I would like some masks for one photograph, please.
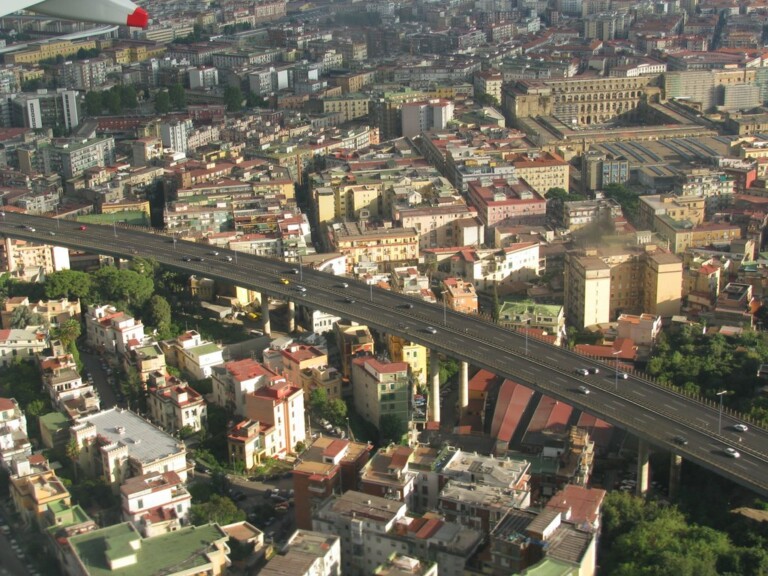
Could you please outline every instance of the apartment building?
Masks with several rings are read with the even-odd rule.
[[[686,220],[677,220],[665,215],[656,216],[654,228],[658,235],[669,243],[670,250],[675,254],[681,254],[690,248],[699,248],[713,246],[728,247],[735,241],[742,239],[742,229],[740,225],[726,222],[721,223],[715,222],[696,225]]]
[[[328,364],[328,360],[327,353],[313,346],[294,343],[285,348],[282,348],[279,352],[282,357],[281,362],[281,373],[290,382],[295,385],[301,385],[303,380],[302,372],[314,368],[325,368]]]
[[[563,228],[573,232],[591,225],[612,224],[623,216],[621,205],[613,199],[605,198],[601,199],[564,202],[559,206],[560,210],[553,214]]]
[[[553,152],[540,151],[507,156],[506,160],[514,167],[516,176],[523,179],[526,183],[538,193],[543,196],[552,188],[559,188],[568,191],[570,187],[570,164],[557,154]]]
[[[363,262],[372,262],[378,264],[381,269],[388,269],[400,265],[415,263],[419,257],[419,234],[415,228],[385,228],[369,229],[365,227],[364,223],[356,222],[344,222],[331,224],[328,231],[328,244],[331,251],[342,253],[346,257],[347,265],[347,273],[351,274],[356,266]]]
[[[390,359],[396,363],[406,363],[409,367],[409,372],[415,385],[424,387],[427,383],[428,369],[428,349],[424,346],[392,334],[387,334],[387,345]]]
[[[87,40],[76,42],[62,40],[37,44],[30,48],[9,54],[5,64],[36,64],[43,60],[53,60],[58,56],[68,57],[76,54],[81,49],[88,50],[92,50],[96,48],[96,42],[93,40]]]
[[[236,361],[231,361],[219,366],[215,366],[212,371],[213,400],[215,404],[232,410],[236,414],[241,416],[245,415],[246,397],[260,388],[285,381],[284,377],[260,363],[252,359],[244,359]]]
[[[336,399],[342,399],[352,395],[352,390],[348,383],[344,381],[339,370],[332,366],[324,365],[302,369],[300,376],[300,384],[305,393],[305,397],[309,398],[313,390],[318,389],[325,391],[326,396],[329,400]]]
[[[473,79],[473,84],[477,94],[483,94],[494,98],[496,102],[500,104],[502,100],[502,95],[503,73],[492,71],[485,71],[483,72],[475,72]]]
[[[444,99],[433,99],[428,101],[403,103],[401,111],[402,119],[402,127],[401,132],[404,137],[412,138],[430,130],[442,130],[446,128],[449,122],[453,119],[454,107],[453,103]]]
[[[546,200],[521,178],[516,180],[496,178],[489,182],[477,180],[468,183],[468,202],[477,209],[479,219],[488,227],[504,224],[509,225],[530,225],[537,226],[546,224]]]
[[[27,433],[27,427],[26,418],[15,399],[0,397],[0,466],[10,472],[12,462],[16,460],[25,460],[32,454],[32,448]]]
[[[358,118],[368,117],[370,97],[368,95],[356,93],[350,93],[339,96],[324,98],[320,101],[323,114],[340,113],[342,118],[342,122],[348,122]]]
[[[65,181],[81,177],[88,168],[109,166],[115,163],[115,145],[112,136],[79,141],[74,139],[67,141],[56,141],[54,145],[43,148],[43,158],[45,174],[60,173]]]
[[[360,472],[369,459],[372,446],[347,440],[321,436],[312,442],[293,469],[293,482],[297,528],[308,530],[312,527],[312,515],[328,497],[358,487]]]
[[[484,290],[491,289],[494,285],[505,284],[520,281],[524,282],[537,277],[541,273],[540,248],[538,243],[534,242],[515,243],[499,250],[489,249],[461,248],[450,259],[450,272],[452,276],[464,278],[478,289]],[[430,261],[438,256],[426,254],[425,260]]]
[[[176,472],[153,472],[145,475],[129,478],[120,488],[122,515],[123,521],[131,522],[144,537],[150,537],[177,530],[188,523],[191,504],[191,496]]]
[[[49,506],[62,505],[67,506],[71,505],[70,493],[42,456],[32,456],[27,459],[14,460],[14,465],[11,472],[9,489],[12,502],[14,507],[27,527],[42,526],[44,517]]]
[[[276,430],[275,441],[267,456],[283,458],[288,454],[293,453],[296,445],[299,441],[303,442],[307,439],[304,394],[302,389],[283,380],[279,382],[272,382],[267,386],[262,387],[246,396],[246,417],[251,420],[259,422],[263,425],[274,426]]]
[[[415,481],[418,474],[416,471],[409,469],[409,463],[414,452],[412,448],[405,446],[392,444],[382,448],[369,460],[360,472],[359,490],[363,493],[395,500],[406,504],[411,510],[416,489]]]
[[[355,323],[346,324],[339,322],[334,326],[337,343],[341,357],[342,371],[343,378],[350,379],[352,371],[352,363],[353,359],[361,355],[373,355],[375,352],[375,342],[371,333],[367,326],[360,325]]]
[[[110,305],[92,306],[87,312],[85,318],[86,340],[92,347],[123,356],[128,352],[129,346],[140,343],[144,340],[144,326],[140,321]]]
[[[637,346],[653,346],[662,329],[662,321],[661,316],[649,314],[622,314],[618,317],[617,332],[617,338],[626,338],[632,340]]]
[[[606,186],[610,184],[623,184],[629,181],[630,177],[630,168],[629,161],[623,156],[612,155],[593,150],[588,150],[583,154],[581,166],[583,191],[588,192],[602,190]]]
[[[409,401],[411,392],[411,380],[408,372],[409,366],[405,363],[384,363],[373,357],[365,356],[351,360],[351,377],[355,407],[358,413],[366,420],[379,428],[382,417],[387,416],[396,416],[404,423],[410,421]]]
[[[242,465],[243,470],[250,470],[261,464],[268,454],[273,454],[273,448],[277,443],[277,432],[274,425],[246,419],[234,425],[227,434],[227,449],[229,461],[232,466]]]
[[[594,324],[610,322],[622,313],[640,314],[644,313],[666,317],[679,314],[682,295],[682,261],[676,255],[663,251],[651,244],[641,245],[611,246],[583,251],[570,251],[566,253],[565,270],[565,315],[571,325],[581,328]]]
[[[9,273],[12,277],[31,282],[39,282],[48,274],[70,268],[69,250],[66,248],[22,240],[13,239],[7,236],[0,244],[0,271]]]
[[[530,301],[517,302],[509,301],[504,301],[499,308],[498,315],[498,324],[518,330],[526,330],[539,331],[543,334],[554,337],[554,343],[558,346],[565,333],[565,315],[563,306],[552,304],[540,304]]]
[[[95,413],[100,410],[100,399],[92,383],[83,380],[77,369],[77,366],[71,354],[52,356],[39,359],[39,364],[42,374],[43,385],[48,392],[53,406],[66,413],[73,418],[87,414]]]
[[[100,477],[116,491],[130,477],[139,476],[153,472],[176,472],[182,480],[186,482],[187,474],[186,448],[183,443],[148,422],[133,412],[118,408],[112,408],[77,420],[70,430],[71,436],[79,452],[78,467],[91,477]]]
[[[161,347],[166,356],[167,362],[190,375],[194,379],[204,379],[212,376],[214,367],[224,363],[222,347],[212,342],[204,341],[199,333],[193,330],[189,330],[172,341],[161,342]]]
[[[164,430],[172,434],[176,434],[183,429],[199,432],[207,422],[207,404],[202,395],[184,381],[161,372],[152,374],[147,384],[148,397],[147,402],[150,418]]]
[[[70,550],[65,558],[64,569],[70,576],[94,576],[129,570],[136,574],[162,574],[166,576],[187,576],[192,566],[195,573],[210,576],[222,576],[231,562],[227,556],[230,552],[227,542],[229,535],[216,524],[186,527],[150,538],[143,538],[131,522],[125,522],[69,537]]]
[[[158,373],[164,374],[166,370],[166,359],[160,344],[149,338],[148,341],[132,348],[124,362],[129,366],[135,368],[142,382],[146,383],[151,376]]]
[[[279,555],[273,556],[259,572],[259,576],[285,576],[289,574],[293,576],[341,576],[341,540],[339,536],[299,529],[290,536]]]
[[[679,196],[671,194],[645,195],[639,197],[638,214],[639,225],[648,230],[656,230],[659,216],[668,216],[671,220],[687,221],[695,225],[701,225],[705,219],[705,207],[706,201],[703,196]]]
[[[419,246],[421,250],[432,248],[462,245],[462,246],[479,245],[483,243],[485,235],[482,223],[478,219],[475,210],[469,207],[462,201],[447,203],[439,203],[433,206],[402,207],[398,206],[393,206],[393,219],[398,221],[403,228],[415,228],[419,234]]]
[[[34,358],[49,346],[48,340],[43,332],[17,329],[10,329],[6,330],[0,330],[0,364],[5,367],[18,359],[30,359]]]

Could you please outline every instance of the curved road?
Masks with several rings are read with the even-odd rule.
[[[318,308],[381,330],[399,335],[455,358],[525,384],[534,389],[586,411],[629,431],[654,445],[668,449],[764,496],[768,496],[768,430],[751,426],[747,432],[737,433],[731,427],[739,421],[724,415],[720,431],[718,409],[681,395],[665,387],[635,376],[614,382],[614,367],[584,357],[571,351],[534,340],[488,322],[393,292],[375,289],[354,280],[347,280],[348,288],[343,287],[339,278],[308,269],[293,275],[291,264],[216,248],[221,253],[214,257],[207,245],[173,240],[165,235],[121,227],[89,225],[85,231],[70,221],[9,213],[0,218],[0,230],[4,235],[125,258],[136,256],[151,257],[167,266],[248,287],[276,298],[304,302]],[[573,371],[583,367],[600,367],[600,374],[583,377]],[[729,458],[725,451],[729,446],[739,451],[741,458]],[[675,436],[683,436],[689,441],[684,447],[674,443]],[[590,394],[580,393],[579,386],[589,387]],[[295,289],[298,284],[307,287],[305,294]]]

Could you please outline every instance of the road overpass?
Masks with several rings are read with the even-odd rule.
[[[768,431],[750,424],[748,432],[735,432],[732,427],[741,422],[729,415],[720,415],[717,405],[708,405],[636,375],[630,375],[627,380],[615,380],[613,367],[508,330],[475,317],[453,312],[444,307],[305,268],[298,275],[291,272],[296,265],[217,248],[219,254],[214,257],[212,246],[182,241],[146,230],[102,225],[88,225],[86,231],[71,221],[8,213],[0,218],[0,232],[6,236],[93,252],[121,258],[152,257],[165,266],[250,288],[268,297],[306,305],[401,336],[441,353],[521,383],[627,430],[640,438],[640,464],[646,464],[649,445],[670,450],[678,464],[681,456],[768,497]],[[585,376],[575,374],[575,368],[600,367],[600,374]],[[437,398],[437,365],[433,362],[431,374],[433,390],[432,397]],[[734,448],[741,454],[741,458],[730,458],[725,448]],[[675,436],[684,436],[688,442],[683,446],[674,442]],[[639,485],[648,466],[639,466]],[[588,387],[590,394],[580,393],[579,386]],[[305,293],[296,289],[299,283],[307,289]]]

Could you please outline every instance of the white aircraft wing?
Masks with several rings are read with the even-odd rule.
[[[148,23],[148,13],[129,0],[0,0],[0,17],[24,9],[49,16],[71,20],[79,20],[99,23],[125,25],[135,27],[146,28]]]

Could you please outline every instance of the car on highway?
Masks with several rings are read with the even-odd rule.
[[[688,444],[688,439],[682,436],[678,435],[673,438],[673,442],[676,444],[684,446]]]
[[[431,334],[435,334],[437,333],[437,329],[431,326],[428,326],[424,328],[424,331]]]
[[[304,293],[307,291],[306,287],[300,285],[296,285],[294,289],[299,292]]]
[[[746,432],[749,430],[748,426],[744,424],[739,423],[732,426],[733,430],[740,432]]]
[[[628,379],[628,374],[624,372],[620,372],[614,375],[619,379],[626,380]]]
[[[346,297],[345,300],[345,302],[349,304],[353,304],[356,302],[355,299],[354,299],[350,297]]]
[[[82,231],[83,231],[87,230],[87,226],[83,225],[81,225],[80,227],[79,225],[79,230]]]
[[[35,232],[36,231],[34,227],[27,225],[21,225],[20,227],[26,230],[31,232]]]
[[[232,262],[233,260],[234,259],[230,256],[225,256],[224,259],[225,260],[228,262]]]
[[[591,392],[590,389],[585,386],[579,386],[578,389],[578,391],[582,394],[588,395]]]
[[[55,232],[51,231],[49,233],[50,236],[54,236],[56,235]]]
[[[300,273],[299,269],[295,268],[292,268],[290,271],[291,274],[298,275]]]
[[[283,284],[286,285],[290,284],[290,282],[287,278],[283,278],[281,277],[279,281]]]
[[[219,252],[214,250],[209,252],[209,255],[214,256],[218,256],[219,254]]]
[[[408,309],[412,309],[413,308],[413,304],[411,303],[407,303],[399,305],[400,308]]]
[[[191,257],[186,256],[181,259],[185,262],[191,262]]]
[[[589,370],[585,368],[578,368],[573,371],[578,375],[587,376],[589,375]]]
[[[588,373],[591,374],[598,374],[599,372],[599,368],[595,367],[589,367],[588,369]]]
[[[203,257],[197,257],[194,259],[198,262],[204,262],[205,260],[205,258]]]
[[[740,457],[740,453],[735,449],[731,447],[727,447],[724,449],[724,453],[728,456],[732,458],[738,458]]]
[[[339,287],[345,289],[349,287],[349,284],[345,282],[343,282],[339,284]]]

